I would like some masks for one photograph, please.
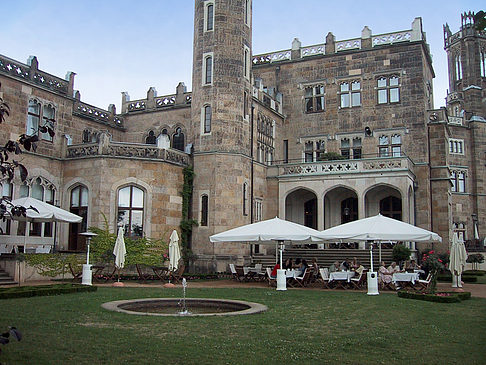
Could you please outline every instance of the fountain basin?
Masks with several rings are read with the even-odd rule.
[[[185,303],[189,313],[181,314],[182,308],[180,303],[182,299],[174,298],[145,298],[141,299],[122,300],[103,303],[102,307],[108,310],[129,314],[157,316],[171,316],[175,317],[184,316],[214,316],[245,315],[259,313],[268,310],[267,306],[258,303],[235,300],[199,298],[186,298]]]

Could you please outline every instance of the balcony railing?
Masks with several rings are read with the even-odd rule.
[[[348,174],[370,173],[375,171],[380,172],[412,171],[413,162],[408,157],[404,156],[398,157],[384,157],[360,159],[341,160],[301,163],[274,164],[278,169],[278,176],[306,176],[325,175]]]
[[[153,145],[118,142],[110,142],[108,143],[87,143],[67,146],[67,151],[66,158],[71,159],[75,159],[93,157],[116,157],[138,159],[145,159],[163,161],[183,166],[189,165],[189,155],[183,152],[173,149],[162,149]]]

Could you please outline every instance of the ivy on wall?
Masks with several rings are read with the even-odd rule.
[[[195,176],[192,166],[188,166],[183,169],[183,174],[184,180],[181,194],[182,196],[182,218],[180,223],[181,239],[182,252],[185,264],[188,265],[190,261],[194,261],[197,257],[193,253],[190,247],[193,227],[198,225],[197,221],[191,218],[190,209],[192,205],[193,187],[194,176]]]

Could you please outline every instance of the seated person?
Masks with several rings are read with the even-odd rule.
[[[359,261],[356,261],[356,263],[357,267],[353,270],[355,271],[357,276],[361,275],[364,270],[365,270],[364,266],[359,263]]]
[[[281,269],[280,268],[280,264],[279,263],[275,263],[277,264],[273,267],[270,277],[271,275],[271,278],[276,278],[277,274],[277,270]]]
[[[345,271],[349,271],[351,267],[351,265],[349,261],[349,259],[345,259],[341,264],[340,266],[340,270]]]
[[[407,270],[420,270],[421,268],[421,266],[417,264],[415,260],[412,259],[408,265],[406,267]]]
[[[330,273],[333,272],[339,271],[339,263],[340,262],[336,261],[329,267],[329,271]]]
[[[291,258],[288,258],[285,262],[283,266],[283,269],[290,270],[294,269],[293,268],[293,262]]]
[[[400,268],[399,267],[396,263],[397,262],[392,262],[390,266],[389,265],[388,270],[393,276],[393,273],[397,273],[400,272]]]
[[[358,261],[356,257],[353,257],[353,259],[351,263],[351,270],[357,271],[355,270],[359,268],[359,266],[360,266]]]
[[[298,276],[302,276],[303,275],[305,271],[308,266],[307,261],[304,259],[302,259],[298,268],[297,269],[297,274]]]
[[[319,267],[317,263],[317,260],[318,259],[314,258],[312,260],[311,266],[313,269],[313,280],[318,278],[319,276]]]
[[[382,261],[378,271],[379,273],[379,278],[381,283],[384,284],[388,284],[392,282],[392,277],[393,273],[389,271],[386,267],[385,262]]]

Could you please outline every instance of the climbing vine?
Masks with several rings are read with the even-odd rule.
[[[184,260],[187,266],[191,260],[192,261],[196,259],[196,258],[189,246],[191,239],[193,227],[198,225],[197,221],[191,218],[190,210],[192,201],[193,190],[194,172],[192,166],[184,167],[183,173],[184,179],[181,195],[182,195],[182,218],[180,223],[181,239],[181,243]]]

